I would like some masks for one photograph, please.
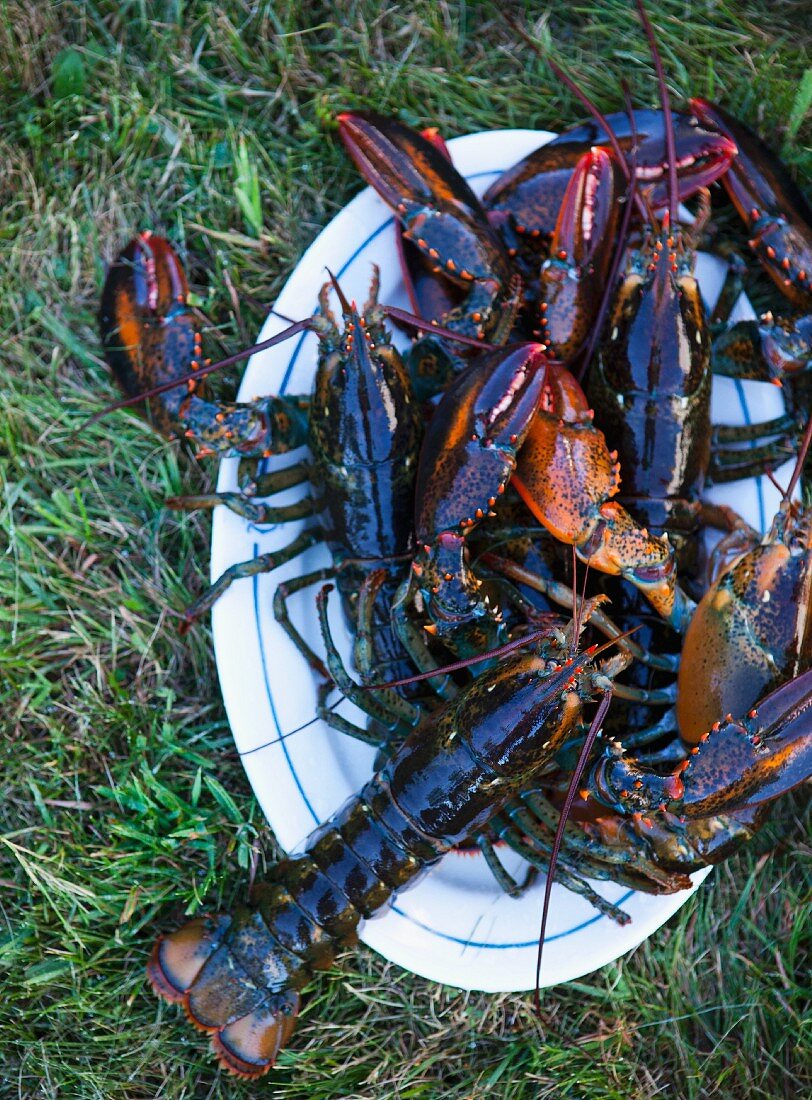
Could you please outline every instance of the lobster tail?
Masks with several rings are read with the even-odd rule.
[[[233,921],[229,916],[219,915],[213,918],[196,918],[171,934],[159,937],[147,967],[148,978],[156,994],[171,1003],[181,1003],[190,1022],[199,1029],[210,1033],[212,1046],[225,1070],[237,1076],[250,1079],[260,1077],[272,1067],[279,1052],[288,1043],[293,1031],[300,1004],[299,993],[288,989],[277,993],[258,988],[236,958],[230,944],[223,940]]]
[[[265,1074],[274,1064],[279,1051],[287,1045],[293,1032],[300,1005],[300,994],[290,991],[281,997],[275,998],[276,1007],[259,1008],[236,1020],[224,1028],[213,1033],[211,1039],[212,1047],[218,1055],[221,1065],[233,1075],[248,1079],[257,1078]]]
[[[182,1002],[207,960],[218,946],[230,921],[227,917],[219,916],[214,918],[201,917],[191,921],[169,935],[162,935],[157,940],[147,968],[148,977],[155,993],[170,1003]]]

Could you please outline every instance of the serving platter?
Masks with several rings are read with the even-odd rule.
[[[278,583],[331,564],[327,548],[321,544],[276,571],[234,584],[212,610],[215,654],[226,709],[236,745],[261,808],[284,849],[297,852],[308,834],[362,786],[373,770],[374,749],[315,721],[318,684],[310,669],[274,618],[271,601]],[[500,891],[480,855],[450,853],[414,887],[397,896],[389,909],[361,925],[361,939],[390,960],[427,978],[462,988],[489,991],[519,991],[533,988],[543,886],[541,880],[517,900]],[[381,268],[380,301],[408,309],[408,301],[400,274],[392,213],[369,187],[354,198],[321,233],[299,262],[274,306],[280,314],[297,319],[313,314],[328,267],[335,273],[348,297],[366,301],[373,262]],[[633,918],[624,928],[598,913],[581,898],[558,886],[553,889],[542,977],[544,986],[575,979],[615,960],[645,940],[685,903],[693,890],[665,896],[647,895],[612,883],[596,882],[594,887]],[[499,130],[459,137],[448,144],[455,164],[478,194],[519,159],[555,135],[543,131]],[[250,358],[239,392],[242,401],[267,393],[310,393],[316,363],[317,337],[307,333]],[[213,581],[227,566],[287,545],[310,520],[274,526],[252,524],[220,507],[213,522],[211,573]],[[714,423],[738,424],[771,419],[783,412],[783,399],[776,386],[714,379],[712,414]],[[755,527],[765,530],[777,506],[779,494],[766,478],[710,489],[707,498],[732,505]],[[291,597],[289,605],[294,622],[313,649],[321,650],[313,587]],[[707,306],[712,306],[721,289],[726,267],[720,260],[701,253],[696,269]],[[330,604],[331,626],[349,668],[351,640],[337,599]],[[237,460],[225,459],[220,466],[219,491],[237,489]],[[261,341],[282,330],[287,322],[271,314],[257,339]],[[303,451],[268,460],[268,468],[281,468],[302,459]],[[275,504],[291,503],[308,490],[300,486],[273,497]],[[364,717],[344,700],[337,712],[363,723]],[[754,316],[744,297],[736,304],[735,319]],[[515,873],[521,870],[520,858],[508,852],[504,864]],[[710,871],[694,874],[694,891]],[[407,338],[395,333],[395,342],[406,347]],[[788,480],[788,473],[779,469],[776,480]]]

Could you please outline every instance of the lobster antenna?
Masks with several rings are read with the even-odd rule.
[[[341,288],[341,287],[332,271],[327,266],[325,269],[335,292],[339,299],[343,313],[346,316],[352,312],[352,308]]]
[[[242,751],[238,751],[238,756],[242,758],[262,750],[275,744],[281,743],[287,740],[296,734],[312,726],[321,720],[318,714],[308,721],[288,732],[280,735],[256,746],[249,750]],[[345,698],[341,694],[338,699],[327,708],[330,711],[335,710]]]
[[[551,850],[543,903],[535,976],[534,1005],[537,1016],[541,1019],[540,989],[541,969],[544,942],[555,869],[568,817],[584,770],[594,743],[610,705],[613,695],[610,688],[604,692],[597,711],[590,726],[583,745],[567,791]]]
[[[230,366],[247,358],[256,353],[277,345],[299,332],[308,329],[312,326],[312,317],[296,322],[268,339],[214,363],[209,363],[182,376],[161,384],[134,396],[123,398],[110,404],[84,421],[73,435],[77,435],[84,429],[113,411],[133,405],[178,387],[198,380],[220,369]]]
[[[616,135],[606,118],[592,101],[566,72],[554,61],[543,52],[536,41],[532,38],[511,13],[505,13],[504,17],[509,24],[531,48],[541,60],[545,62],[555,74],[576,97],[595,119],[606,134],[613,150],[627,179],[634,177]],[[646,211],[639,193],[635,190],[635,199],[642,217],[646,219]]]
[[[576,652],[582,624],[581,621],[586,595],[586,590],[588,575],[591,561],[587,560],[585,564],[585,570],[580,600],[577,607],[571,655],[574,656]],[[573,592],[576,592],[577,562],[576,548],[572,544],[573,574]]]
[[[812,416],[808,421],[792,476],[783,497],[784,502],[789,503],[793,492],[800,478],[804,464],[812,443]]]
[[[433,333],[447,339],[450,339],[464,345],[479,348],[483,350],[493,350],[499,345],[467,336],[439,325],[435,322],[422,319],[418,315],[394,306],[382,306],[383,312],[393,320],[410,326],[421,331]]]
[[[531,643],[539,640],[546,635],[547,631],[540,629],[485,652],[429,671],[420,673],[410,677],[373,685],[360,685],[362,691],[372,691],[406,686],[421,681],[464,669],[488,659],[504,656]]]
[[[402,679],[373,685],[358,685],[363,692],[405,686],[452,672],[461,670],[491,658],[504,656],[547,635],[547,630],[538,629],[484,653]],[[626,639],[641,629],[642,623],[617,635],[598,645],[593,645],[584,651],[586,657],[591,660],[613,646]]]
[[[313,317],[293,323],[287,328],[268,339],[216,362],[205,365],[136,395],[123,398],[106,406],[88,418],[72,434],[77,437],[82,431],[110,413],[139,403],[178,387],[199,380],[216,371],[231,366],[257,353],[272,347],[313,326]],[[475,339],[423,320],[408,312],[394,307],[383,307],[386,314],[396,320],[401,320],[423,331],[431,331],[444,338],[484,350],[494,350],[496,345]],[[344,306],[347,300],[334,280],[333,284]]]
[[[629,184],[625,200],[625,205],[619,230],[616,250],[612,262],[604,291],[589,340],[581,356],[581,363],[577,376],[579,382],[588,368],[598,343],[614,292],[626,250],[626,245],[629,235],[632,211],[635,195],[648,207],[647,202],[637,189],[637,166],[638,148],[636,123],[628,84],[624,78],[621,82],[626,110],[629,117],[632,139],[628,179]]]
[[[635,0],[636,5],[644,30],[649,42],[657,75],[665,125],[665,139],[668,168],[668,200],[669,228],[673,229],[677,218],[677,200],[678,190],[674,127],[669,95],[666,84],[662,61],[657,45],[655,34],[642,0]]]

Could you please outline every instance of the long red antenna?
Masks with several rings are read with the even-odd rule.
[[[154,387],[137,395],[124,398],[110,404],[84,421],[76,430],[76,434],[113,411],[130,406],[202,378],[216,371],[241,361],[256,353],[279,344],[299,332],[312,327],[312,318],[297,322],[268,339],[216,362],[212,364],[207,364],[184,375]]]
[[[812,417],[809,418],[793,473],[784,495],[784,501],[789,502],[793,492],[800,478],[806,458],[812,443]]]
[[[538,44],[527,32],[512,14],[505,13],[504,17],[509,24],[563,83],[576,97],[595,119],[606,134],[612,148],[627,179],[632,179],[633,175],[616,135],[603,114],[568,74],[555,62],[544,54]],[[635,188],[634,200],[644,221],[647,221],[647,212],[641,196]]]
[[[678,194],[675,140],[672,112],[661,57],[658,49],[654,31],[643,4],[642,0],[634,0],[645,32],[649,42],[657,75],[665,125],[665,139],[668,170],[669,227],[673,229],[677,219],[677,198]]]
[[[551,851],[543,904],[535,978],[534,1005],[537,1015],[541,1016],[540,993],[541,966],[544,942],[555,869],[567,821],[581,778],[596,738],[612,700],[612,690],[607,690],[603,695],[601,702],[588,731],[567,791]]]

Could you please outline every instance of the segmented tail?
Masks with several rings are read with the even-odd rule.
[[[263,1075],[272,1067],[279,1052],[291,1039],[300,1005],[300,994],[290,989],[275,993],[259,989],[242,969],[224,939],[233,919],[222,914],[211,918],[196,918],[172,933],[158,938],[147,968],[148,978],[156,994],[168,1002],[182,1004],[187,1017],[194,1026],[210,1034],[212,1046],[222,1065],[230,1074],[246,1079],[254,1079]]]

